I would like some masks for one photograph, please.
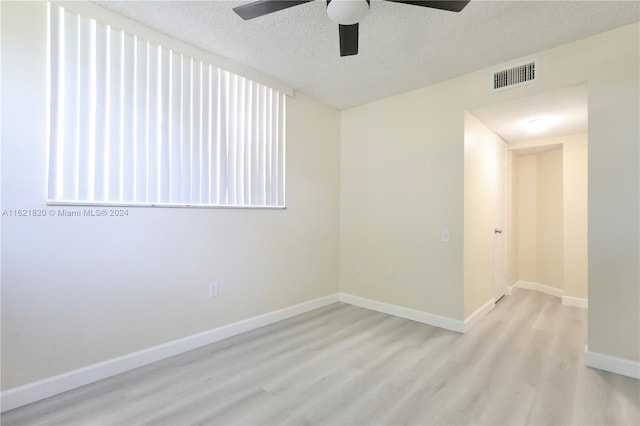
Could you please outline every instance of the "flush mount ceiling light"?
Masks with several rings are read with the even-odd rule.
[[[553,121],[550,117],[539,117],[527,121],[525,125],[526,129],[531,133],[541,133],[551,128]]]
[[[370,0],[332,0],[328,3],[327,10],[327,14],[332,21],[341,25],[352,25],[358,23],[364,19],[368,14],[370,6]]]

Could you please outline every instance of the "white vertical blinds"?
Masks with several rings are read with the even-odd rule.
[[[52,203],[136,205],[182,205],[261,207],[283,207],[285,191],[285,94],[202,61],[75,13],[56,5],[50,5],[50,121],[48,201]]]

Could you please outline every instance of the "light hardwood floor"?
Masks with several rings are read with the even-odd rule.
[[[339,303],[289,319],[3,414],[2,425],[128,425],[151,424],[173,425],[200,424],[284,425],[398,425],[402,424],[565,425],[640,425],[640,381],[584,367],[583,357],[586,340],[586,310],[561,305],[558,298],[522,289],[504,300],[466,335]]]

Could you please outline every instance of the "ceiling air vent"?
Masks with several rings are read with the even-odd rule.
[[[493,73],[492,89],[495,91],[516,87],[530,83],[537,79],[537,61],[533,61],[527,63],[521,64],[504,69],[499,70]]]

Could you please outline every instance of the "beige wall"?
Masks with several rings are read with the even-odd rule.
[[[103,221],[27,218],[2,220],[2,389],[16,386],[337,291],[338,277],[342,291],[458,319],[465,317],[463,269],[464,193],[464,111],[585,81],[589,86],[589,341],[589,350],[640,362],[640,180],[639,125],[639,27],[638,23],[536,54],[542,71],[536,84],[489,94],[487,81],[491,68],[339,113],[301,95],[288,104],[287,211],[159,209],[134,209],[125,221],[107,219]],[[45,47],[46,9],[44,3],[2,3],[2,208],[43,208],[45,184]],[[206,298],[206,284],[214,279],[221,284],[219,299]],[[440,230],[445,227],[451,230],[450,243],[440,243]],[[386,280],[386,268],[395,268],[394,280]],[[353,273],[353,261],[361,262],[362,273]]]
[[[561,148],[538,154],[537,195],[537,282],[563,290],[564,241],[563,220],[563,153]]]
[[[589,350],[633,360],[640,361],[640,160],[640,101],[640,63],[638,56],[640,49],[640,32],[637,25],[631,29],[629,36],[633,39],[633,51],[628,51],[627,66],[614,65],[619,54],[612,49],[605,49],[604,39],[598,41],[603,50],[593,71],[603,75],[595,86],[590,83],[589,122],[588,200],[589,316]]]
[[[563,141],[563,162],[564,204],[563,208],[564,220],[564,294],[571,297],[588,298],[588,247],[587,230],[588,210],[587,143],[587,134],[578,134],[565,137]]]
[[[497,163],[497,146],[505,144],[500,138],[471,114],[466,111],[465,117],[464,152],[464,259],[463,263],[464,275],[464,314],[466,318],[494,297],[494,255],[495,251],[494,246],[495,208],[497,169],[501,165]]]
[[[587,219],[587,134],[573,134],[559,137],[538,139],[511,144],[512,161],[517,172],[514,177],[516,207],[513,217],[515,227],[519,232],[515,239],[515,246],[518,250],[511,253],[517,261],[518,274],[515,279],[535,282],[563,290],[566,296],[587,298],[588,290],[587,266],[588,262]],[[534,154],[518,155],[519,150],[544,147],[552,147],[550,151]]]
[[[518,279],[525,281],[537,282],[538,276],[537,250],[538,244],[537,240],[538,236],[537,228],[538,226],[538,208],[537,204],[538,200],[538,174],[537,155],[525,155],[516,157],[517,169],[517,210],[518,214],[514,221],[518,236],[517,243],[517,261],[519,274]]]
[[[513,286],[519,279],[520,274],[519,259],[519,246],[518,248],[519,234],[518,223],[516,219],[519,213],[518,165],[517,156],[513,151],[508,151],[508,157],[507,162],[508,166],[507,181],[507,190],[508,194],[507,203],[507,220],[508,226],[507,230],[508,240],[507,250],[508,268],[508,277],[507,286]]]
[[[464,113],[477,107],[587,82],[589,92],[589,175],[591,181],[589,185],[589,276],[590,312],[589,345],[600,352],[639,361],[640,333],[638,285],[639,234],[638,223],[639,188],[638,183],[638,91],[639,60],[638,25],[634,24],[536,54],[541,69],[540,80],[531,85],[495,93],[487,91],[487,81],[494,67],[342,112],[341,155],[341,226],[340,285],[344,292],[459,319],[465,316],[463,240],[464,222]],[[452,230],[449,244],[439,242],[440,230],[446,226]],[[383,277],[386,266],[394,266],[397,278],[390,282]],[[354,261],[359,261],[363,268],[360,274],[352,272]],[[603,297],[594,299],[594,290]]]
[[[2,366],[2,389],[7,389],[237,321],[330,294],[338,291],[339,151],[339,113],[303,95],[287,101],[287,210],[173,209],[132,208],[127,218],[2,218],[2,298],[1,302]],[[45,209],[46,133],[46,4],[30,2],[2,3],[2,209]],[[206,285],[213,280],[219,283],[219,298],[209,300]]]
[[[463,163],[464,111],[451,112],[462,93],[455,81],[430,87],[342,112],[341,173],[341,253],[340,276],[341,290],[355,295],[458,319],[463,318],[462,257],[463,219]],[[450,229],[450,242],[442,243],[440,237],[442,228]],[[386,280],[386,268],[394,268],[394,280]],[[352,265],[357,261],[361,266],[361,273],[354,273]]]

